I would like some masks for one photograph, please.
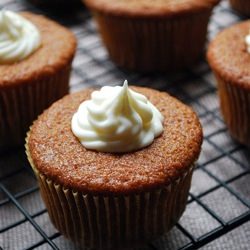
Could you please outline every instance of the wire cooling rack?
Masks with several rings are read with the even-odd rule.
[[[169,233],[158,240],[147,245],[144,249],[197,249],[201,247],[205,249],[250,249],[250,162],[249,151],[244,147],[238,144],[231,138],[220,114],[215,82],[211,72],[204,58],[195,66],[173,75],[143,74],[138,74],[125,71],[118,68],[109,60],[107,53],[100,40],[95,25],[86,9],[82,6],[72,13],[68,9],[64,15],[36,7],[24,1],[0,0],[0,7],[16,11],[27,10],[44,14],[70,28],[78,38],[78,50],[74,61],[71,82],[71,91],[76,91],[91,86],[112,85],[121,84],[125,78],[132,84],[147,86],[168,92],[190,105],[195,109],[199,116],[204,129],[204,138],[203,148],[193,179],[186,210],[179,222]],[[77,249],[74,245],[59,233],[52,225],[40,196],[36,180],[26,159],[23,148],[0,155],[0,246],[4,249]],[[223,1],[215,10],[209,26],[208,41],[219,31],[243,19],[229,7],[228,1]]]

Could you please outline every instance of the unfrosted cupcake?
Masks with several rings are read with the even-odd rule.
[[[74,36],[70,31],[58,24],[42,16],[29,13],[16,13],[8,11],[0,11],[0,25],[1,29],[0,38],[0,132],[0,150],[10,147],[23,144],[26,132],[34,119],[46,108],[56,100],[68,93],[68,89],[71,64],[76,48],[76,40]]]
[[[63,234],[82,246],[97,249],[112,249],[129,248],[141,245],[167,232],[178,220],[184,211],[190,185],[193,169],[200,152],[202,140],[202,133],[201,126],[195,113],[188,107],[167,94],[149,88],[133,87],[129,90],[125,82],[124,87],[103,87],[99,92],[89,88],[81,92],[68,95],[54,104],[35,121],[28,134],[26,146],[28,158],[38,179],[42,196],[51,219],[57,229]]]
[[[227,125],[233,137],[243,144],[250,146],[250,21],[246,21],[235,25],[221,32],[211,43],[209,47],[207,57],[208,57],[208,61],[214,73],[217,80],[220,100],[221,110]]]
[[[205,44],[207,31],[207,25],[213,8],[220,0],[154,0],[156,1],[147,0],[83,0],[86,5],[92,11],[99,28],[104,45],[106,46],[111,58],[120,66],[130,69],[141,71],[170,71],[180,69],[191,65],[197,61],[201,55]]]
[[[244,15],[249,16],[250,16],[250,1],[248,0],[230,0],[231,5],[235,10]]]

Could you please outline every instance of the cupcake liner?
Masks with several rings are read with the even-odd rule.
[[[218,86],[220,99],[221,110],[224,117],[226,123],[232,136],[240,142],[250,147],[250,116],[249,118],[250,110],[250,91],[239,87],[235,84],[223,80],[220,76],[216,74],[216,78],[218,82]]]
[[[250,2],[246,0],[230,0],[230,3],[231,5],[234,9],[242,14],[249,16],[250,16]]]
[[[24,142],[25,135],[32,122],[43,110],[51,105],[55,101],[68,93],[70,72],[70,65],[67,65],[62,69],[54,74],[54,75],[41,78],[28,82],[19,85],[2,88],[0,92],[0,151],[10,147],[22,145]]]
[[[212,8],[198,13],[194,13],[173,18],[156,17],[142,18],[121,17],[114,15],[104,14],[100,12],[94,11],[94,16],[98,24],[102,39],[111,57],[118,65],[129,69],[141,71],[170,71],[179,69],[188,66],[196,61],[202,53],[206,41],[207,27]]]
[[[32,160],[29,151],[27,138],[26,147],[26,152],[30,163],[37,177],[39,183],[41,194],[45,203],[52,222],[59,231],[64,235],[81,246],[97,249],[130,249],[142,245],[167,232],[178,220],[182,214],[185,208],[194,166],[190,166],[189,170],[181,175],[179,179],[164,187],[156,190],[134,194],[124,195],[94,195],[90,193],[83,193],[72,190],[54,182],[38,171]]]

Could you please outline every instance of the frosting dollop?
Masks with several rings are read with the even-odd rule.
[[[79,140],[85,148],[102,152],[119,153],[127,152],[140,149],[149,145],[153,142],[154,138],[160,135],[163,131],[163,116],[155,106],[143,95],[128,88],[128,84],[126,80],[123,86],[117,86],[113,87],[109,86],[102,87],[99,91],[94,91],[91,96],[91,99],[81,103],[77,111],[73,116],[71,124],[72,132]]]
[[[247,47],[247,51],[250,55],[250,31],[249,29],[249,34],[246,36],[245,40]]]
[[[39,31],[36,26],[26,19],[20,15],[11,11],[1,10],[0,13],[0,64],[7,64],[17,62],[22,60],[30,55],[40,47],[41,43],[41,39]]]

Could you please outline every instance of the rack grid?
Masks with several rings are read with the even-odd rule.
[[[182,250],[197,249],[206,245],[206,249],[222,249],[224,244],[224,249],[236,249],[227,246],[227,242],[231,236],[237,249],[246,249],[250,248],[250,222],[250,158],[248,149],[234,141],[230,136],[221,116],[219,106],[215,81],[205,59],[205,53],[198,64],[175,74],[164,75],[158,74],[137,74],[119,68],[110,60],[98,34],[97,29],[88,11],[82,6],[73,11],[66,10],[67,14],[60,12],[41,9],[25,1],[1,0],[0,6],[10,10],[21,11],[27,10],[46,15],[71,29],[78,38],[78,47],[72,70],[71,87],[72,92],[91,86],[113,85],[120,84],[125,78],[131,83],[141,86],[147,86],[168,92],[194,108],[200,118],[204,131],[204,138],[203,149],[194,174],[186,210],[179,222],[167,235],[147,245],[144,249],[177,249]],[[48,217],[47,211],[43,204],[35,178],[25,156],[24,149],[20,148],[0,155],[0,248],[5,249],[77,249],[74,245],[60,234],[52,225]],[[208,42],[219,31],[245,18],[231,10],[228,2],[224,0],[215,9],[209,25],[208,34]],[[237,228],[239,239],[234,237],[229,232]]]

